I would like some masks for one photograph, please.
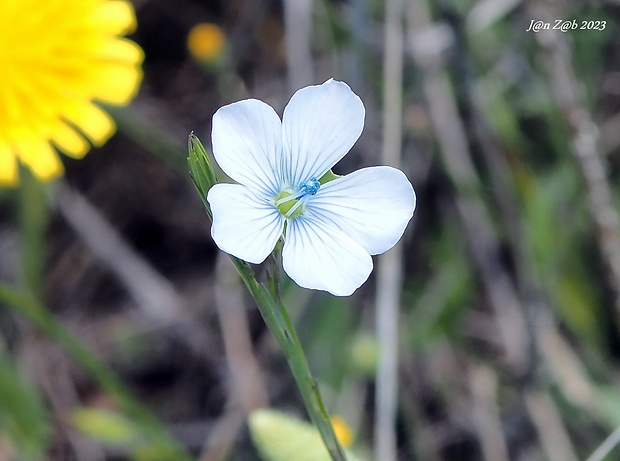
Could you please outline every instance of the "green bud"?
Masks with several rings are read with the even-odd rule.
[[[188,138],[188,148],[189,154],[188,161],[191,177],[195,187],[210,217],[212,217],[210,207],[206,199],[208,192],[212,186],[218,183],[216,174],[210,159],[205,149],[199,139],[191,132]]]

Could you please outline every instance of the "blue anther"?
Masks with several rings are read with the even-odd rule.
[[[310,195],[315,195],[318,191],[320,187],[320,181],[313,177],[308,180],[302,183],[299,188],[301,193],[305,194]]]

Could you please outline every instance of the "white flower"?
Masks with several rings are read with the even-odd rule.
[[[295,93],[284,110],[283,122],[269,105],[254,99],[245,100],[222,107],[214,114],[212,129],[213,154],[224,172],[240,184],[217,184],[210,189],[207,197],[213,213],[212,237],[221,250],[252,263],[262,263],[273,250],[279,238],[285,238],[282,253],[284,271],[299,285],[306,288],[324,290],[339,296],[350,295],[367,280],[373,266],[371,255],[383,253],[395,245],[402,235],[414,211],[416,200],[414,190],[405,175],[399,170],[385,166],[365,168],[323,183],[319,181],[354,145],[363,130],[365,110],[362,102],[345,83],[331,79],[321,85],[303,88]]]

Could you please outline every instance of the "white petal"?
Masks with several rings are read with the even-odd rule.
[[[284,111],[283,126],[284,179],[294,186],[313,177],[318,179],[339,161],[351,148],[360,136],[364,123],[365,111],[362,101],[345,83],[330,79],[322,85],[305,87],[294,94]]]
[[[213,222],[211,232],[213,238],[218,247],[225,252],[251,263],[261,263],[272,251],[283,230],[284,224],[284,219],[274,206],[259,196],[255,195],[252,190],[242,185],[230,184],[217,184],[210,189],[207,198],[213,214]]]
[[[416,197],[412,186],[402,171],[391,167],[382,166],[362,169],[322,185],[317,194],[308,201],[306,211],[320,221],[324,227],[337,228],[357,242],[371,255],[383,253],[396,244],[403,234],[406,227],[413,214],[416,203]]]
[[[282,147],[282,131],[280,119],[274,110],[268,105],[258,100],[250,99],[237,102],[220,108],[213,116],[212,135],[213,153],[218,164],[226,174],[236,181],[255,190],[274,196],[278,193],[280,180],[279,176]]]
[[[288,222],[285,242],[283,250],[283,267],[286,273],[299,285],[306,288],[324,290],[338,296],[349,296],[366,281],[373,268],[372,258],[361,246],[340,231],[323,228],[319,222],[315,221],[310,217],[301,216]]]

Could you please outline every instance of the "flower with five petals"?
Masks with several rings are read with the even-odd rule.
[[[343,176],[334,176],[331,169],[353,146],[362,132],[365,114],[363,103],[345,83],[330,79],[321,85],[302,88],[294,94],[285,109],[282,121],[269,105],[254,99],[244,100],[220,108],[213,117],[212,132],[213,153],[221,169],[239,184],[217,184],[210,189],[207,198],[213,214],[212,237],[220,249],[248,262],[261,264],[273,250],[279,239],[283,237],[282,261],[285,272],[299,285],[306,288],[324,290],[338,296],[348,296],[366,281],[373,268],[372,255],[383,253],[395,245],[402,235],[414,212],[416,201],[414,190],[404,173],[392,167],[383,166],[364,168]]]

